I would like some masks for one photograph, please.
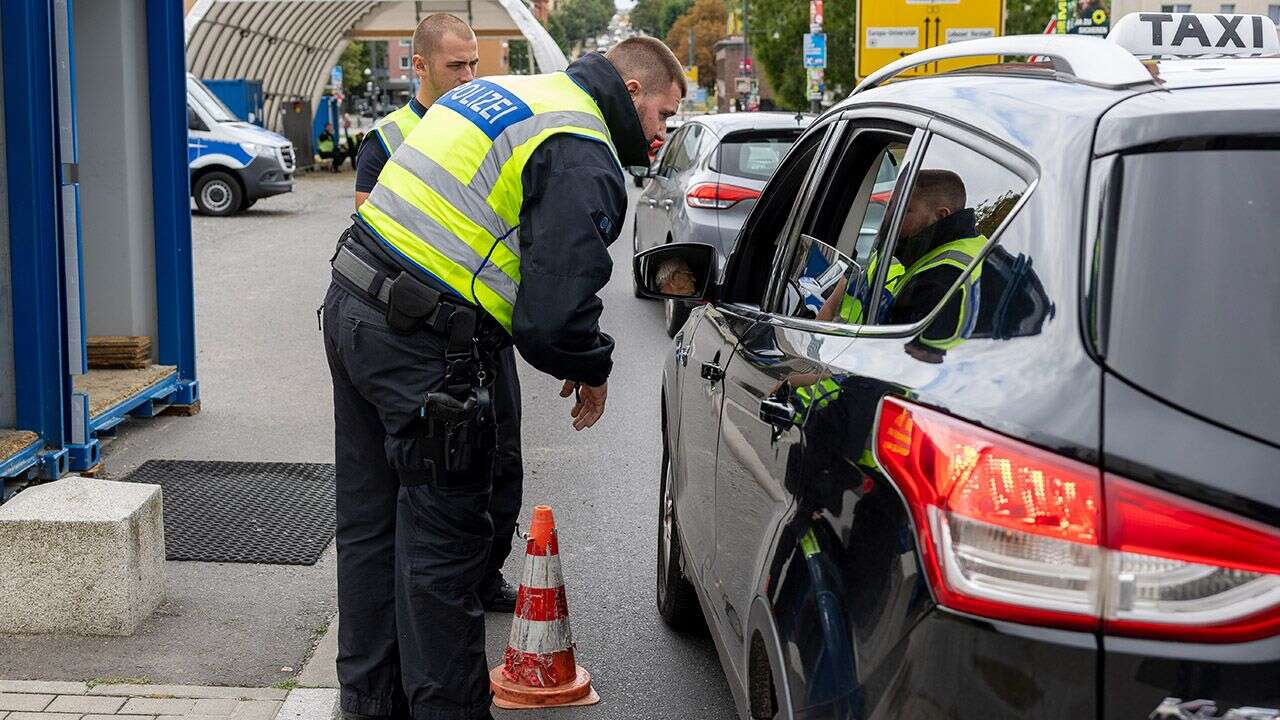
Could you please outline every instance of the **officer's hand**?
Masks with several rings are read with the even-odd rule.
[[[568,397],[576,392],[576,402],[570,413],[574,420],[573,425],[574,429],[579,431],[593,426],[604,413],[607,394],[607,382],[599,386],[592,386],[571,381],[566,381],[560,393],[561,397]]]

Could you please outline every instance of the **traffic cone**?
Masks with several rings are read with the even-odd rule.
[[[554,517],[550,506],[535,506],[526,551],[526,563],[519,588],[509,642],[502,664],[492,669],[490,675],[495,705],[500,708],[511,709],[593,704],[599,702],[588,672],[576,664],[574,643],[568,615],[567,599],[559,557]]]

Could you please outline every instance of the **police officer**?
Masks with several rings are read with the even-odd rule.
[[[412,42],[413,52],[412,65],[419,82],[415,96],[406,104],[378,122],[361,149],[356,162],[356,207],[360,206],[372,191],[390,153],[402,143],[431,105],[445,92],[472,80],[478,59],[476,38],[471,28],[463,21],[448,13],[436,13],[423,19],[416,28]],[[521,505],[523,472],[520,448],[520,397],[514,351],[507,348],[499,351],[496,360],[511,380],[499,387],[494,400],[498,440],[489,510],[494,524],[494,536],[480,593],[482,605],[488,611],[511,613],[515,607],[517,591],[502,575],[502,567],[510,552]]]
[[[889,289],[894,297],[887,310],[886,321],[891,324],[912,324],[922,319],[940,303],[957,279],[965,277],[957,293],[908,349],[915,357],[930,362],[939,362],[947,350],[960,344],[969,336],[977,319],[982,265],[966,273],[968,267],[986,245],[988,239],[976,230],[976,211],[966,207],[966,189],[962,178],[955,172],[943,169],[922,169],[918,174],[899,228],[899,239],[893,254],[905,269]]]
[[[650,141],[665,139],[665,120],[674,114],[685,89],[681,66],[665,45],[650,37],[620,42],[607,56],[591,53],[560,73],[472,81],[440,97],[394,151],[333,257],[334,281],[324,302],[325,342],[334,384],[339,525],[340,678],[342,707],[348,717],[388,716],[396,711],[397,688],[402,687],[413,719],[488,718],[490,698],[479,591],[493,533],[489,511],[490,471],[494,443],[493,399],[510,379],[495,360],[496,350],[512,343],[535,368],[565,381],[560,395],[575,398],[570,413],[576,430],[592,427],[604,413],[614,341],[599,329],[600,292],[612,269],[607,247],[617,238],[626,209],[624,165],[645,165]],[[377,547],[394,531],[394,568]],[[360,625],[348,635],[347,622]]]

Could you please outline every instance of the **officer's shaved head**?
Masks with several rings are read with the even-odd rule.
[[[952,214],[965,208],[967,200],[966,188],[961,177],[953,171],[942,169],[923,169],[918,174],[913,192],[913,197],[918,196],[933,208],[945,208]]]
[[[671,50],[663,42],[651,37],[637,36],[623,40],[604,56],[618,72],[632,99],[647,142],[652,143],[666,141],[666,119],[674,115],[687,90],[683,69]]]
[[[447,12],[440,12],[428,16],[419,23],[414,33],[412,41],[412,53],[427,57],[438,48],[446,34],[464,40],[474,38],[474,33],[472,29],[466,22]]]
[[[606,58],[615,66],[624,81],[635,79],[639,81],[647,93],[665,91],[673,82],[680,87],[680,96],[684,97],[687,91],[686,82],[682,66],[666,44],[655,38],[643,36],[636,36],[621,41],[606,54]]]
[[[474,79],[478,58],[477,40],[470,26],[465,22],[451,14],[442,12],[430,15],[422,20],[415,31],[412,43],[413,49],[412,67],[420,82],[417,94],[418,102],[428,107],[444,93]]]

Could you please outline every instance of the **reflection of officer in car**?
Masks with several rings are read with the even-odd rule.
[[[922,319],[937,306],[987,243],[987,239],[977,232],[975,210],[966,207],[966,189],[959,175],[949,170],[929,169],[920,171],[899,228],[899,238],[893,255],[907,269],[889,290],[894,298],[885,319],[888,324],[912,324]],[[972,331],[978,313],[980,266],[967,275],[958,292],[907,351],[922,359],[939,363],[946,350],[963,342]]]

